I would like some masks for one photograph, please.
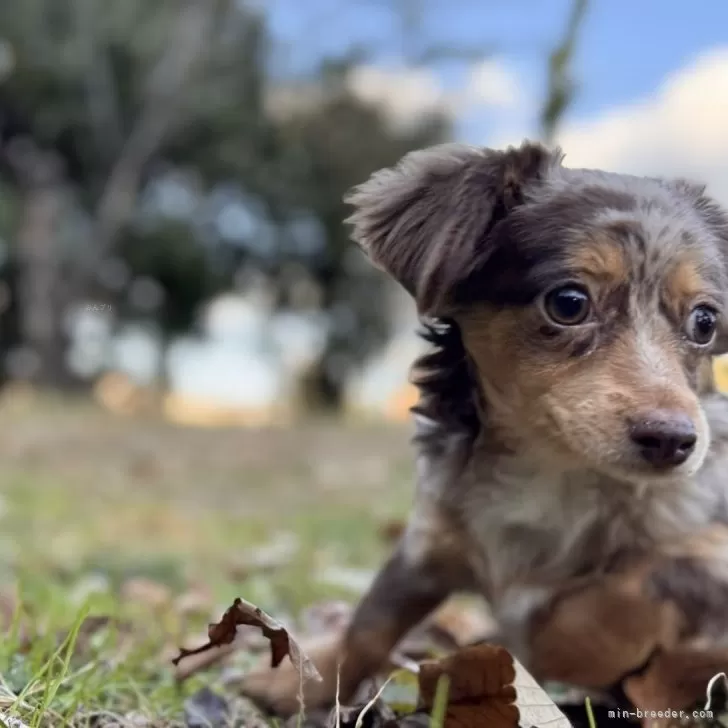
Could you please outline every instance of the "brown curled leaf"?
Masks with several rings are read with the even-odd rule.
[[[254,605],[240,598],[236,598],[232,606],[227,609],[218,623],[210,624],[208,628],[208,642],[200,647],[192,649],[180,648],[180,654],[171,661],[177,666],[187,656],[198,655],[231,644],[235,639],[238,626],[249,626],[259,628],[264,636],[269,640],[271,652],[271,667],[276,668],[287,655],[303,680],[321,680],[320,676],[315,666],[288,632],[279,622]]]
[[[564,715],[524,668],[502,647],[484,644],[466,648],[439,661],[426,661],[421,663],[419,676],[420,700],[423,708],[428,711],[433,710],[438,682],[446,675],[449,683],[447,705],[444,724],[445,728],[476,728],[482,726],[493,728],[516,728],[520,725],[553,726],[560,728],[568,728],[570,724]]]

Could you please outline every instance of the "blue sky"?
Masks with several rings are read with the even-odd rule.
[[[708,48],[728,43],[728,2],[716,0],[591,0],[579,39],[574,69],[582,85],[572,111],[572,115],[591,114],[604,108],[639,98],[652,91],[668,73],[681,67]],[[528,75],[542,76],[545,67],[544,56],[562,31],[572,5],[571,0],[512,0],[508,3],[479,2],[481,9],[467,13],[442,13],[437,20],[451,28],[454,36],[465,39],[474,37],[479,24],[486,26],[503,47],[503,55]]]
[[[653,92],[669,74],[684,66],[708,49],[728,44],[728,0],[591,0],[579,40],[574,69],[580,88],[569,118],[589,117],[611,107],[635,101]],[[548,53],[563,31],[573,0],[510,0],[501,3],[490,0],[421,0],[426,9],[422,25],[424,36],[433,41],[445,41],[453,45],[493,47],[496,53],[518,75],[523,89],[535,100],[543,91]],[[288,59],[296,68],[304,67],[322,54],[339,51],[358,41],[379,46],[379,63],[396,65],[403,38],[388,0],[270,0],[270,18],[275,35],[285,41]],[[456,133],[470,141],[489,132],[488,118],[482,115],[461,119]],[[455,69],[438,69],[445,84],[457,82]]]

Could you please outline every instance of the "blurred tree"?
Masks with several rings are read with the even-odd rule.
[[[280,274],[288,264],[297,263],[316,284],[321,309],[326,312],[329,326],[325,348],[319,361],[308,373],[310,404],[337,407],[345,375],[364,360],[388,335],[391,299],[385,294],[389,282],[370,265],[353,245],[342,222],[350,213],[341,200],[345,191],[364,180],[374,171],[393,164],[409,151],[441,141],[450,136],[448,122],[443,116],[435,115],[422,119],[413,127],[394,131],[381,112],[356,100],[336,78],[345,78],[344,74],[331,80],[327,97],[312,110],[291,115],[280,127],[284,150],[288,151],[287,189],[283,191],[284,207],[303,211],[316,223],[323,244],[313,250],[291,246],[276,261],[279,282],[286,281]],[[290,283],[278,291],[281,303],[293,304]]]
[[[0,135],[3,171],[19,192],[20,212],[10,251],[15,261],[20,337],[26,350],[27,374],[38,381],[59,386],[69,380],[64,361],[64,316],[70,304],[101,293],[96,276],[135,214],[139,194],[174,129],[186,123],[204,123],[196,94],[206,80],[201,70],[221,34],[228,33],[227,17],[241,17],[245,32],[261,35],[262,23],[251,15],[236,12],[227,0],[197,0],[109,3],[92,0],[30,0],[19,5],[0,3],[4,72],[0,89]],[[234,63],[244,62],[257,45],[244,42],[236,47]]]
[[[10,243],[17,274],[14,286],[18,300],[19,338],[38,366],[28,368],[36,380],[59,386],[69,380],[64,365],[64,312],[70,304],[99,299],[111,303],[118,317],[151,316],[168,334],[188,328],[200,303],[234,282],[234,273],[249,266],[267,274],[281,306],[300,307],[300,278],[311,283],[317,295],[304,304],[320,309],[331,323],[325,353],[313,385],[326,403],[335,404],[344,369],[378,343],[385,332],[382,298],[372,294],[381,281],[368,267],[353,265],[343,226],[342,192],[378,167],[394,163],[408,149],[441,140],[447,131],[443,119],[432,119],[403,134],[391,128],[383,116],[348,93],[344,82],[350,63],[331,64],[282,92],[292,95],[297,112],[280,114],[271,109],[272,83],[267,72],[269,45],[262,15],[233,0],[130,0],[108,3],[101,0],[29,0],[19,8],[0,3],[0,26],[9,66],[0,84],[0,126],[3,172],[18,194],[19,213]],[[254,224],[232,233],[220,229],[220,214],[233,207],[255,217]],[[154,195],[183,197],[182,209],[170,214]],[[141,277],[147,284],[147,303],[129,292]],[[299,105],[302,95],[311,94],[320,103]],[[175,177],[186,176],[186,183],[174,185]]]
[[[343,193],[378,168],[392,164],[409,150],[441,141],[451,134],[445,113],[433,113],[405,127],[393,125],[382,110],[362,101],[351,90],[350,75],[354,67],[385,49],[361,42],[302,72],[281,62],[280,48],[273,46],[263,10],[241,0],[25,0],[0,3],[0,237],[9,252],[0,264],[12,305],[0,306],[0,333],[4,349],[22,343],[22,356],[14,358],[13,371],[57,387],[74,381],[65,363],[68,311],[87,302],[107,302],[119,324],[134,318],[155,322],[165,339],[192,326],[200,304],[253,271],[266,277],[279,307],[317,312],[327,324],[324,351],[307,378],[312,402],[336,407],[345,375],[386,338],[388,313],[383,279],[350,244],[344,225]],[[394,14],[401,58],[408,68],[454,59],[468,63],[492,50],[486,43],[464,48],[423,33],[423,17],[433,0],[366,0]],[[552,89],[543,118],[557,120],[570,100],[561,79],[573,46],[577,15],[552,63]],[[321,24],[310,10],[312,29]],[[547,134],[556,121],[544,122]]]

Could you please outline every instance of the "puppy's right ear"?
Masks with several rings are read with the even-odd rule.
[[[364,250],[373,262],[392,276],[414,297],[420,314],[438,316],[449,314],[458,284],[491,256],[494,244],[487,239],[494,225],[525,200],[526,188],[544,177],[549,168],[560,164],[563,155],[557,150],[552,152],[538,144],[525,142],[521,147],[498,151],[455,144],[441,145],[408,154],[396,167],[379,171],[347,195],[345,201],[356,208],[347,222],[353,225],[352,237]]]

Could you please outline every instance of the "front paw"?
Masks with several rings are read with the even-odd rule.
[[[277,668],[271,668],[268,664],[248,673],[241,678],[236,678],[233,686],[238,689],[241,695],[250,699],[261,709],[276,716],[287,717],[297,714],[303,710],[310,711],[315,709],[332,707],[336,703],[337,693],[342,696],[342,687],[338,679],[340,666],[344,652],[343,646],[344,642],[342,633],[319,637],[310,641],[301,643],[301,647],[320,673],[321,680],[305,679],[287,656]]]

